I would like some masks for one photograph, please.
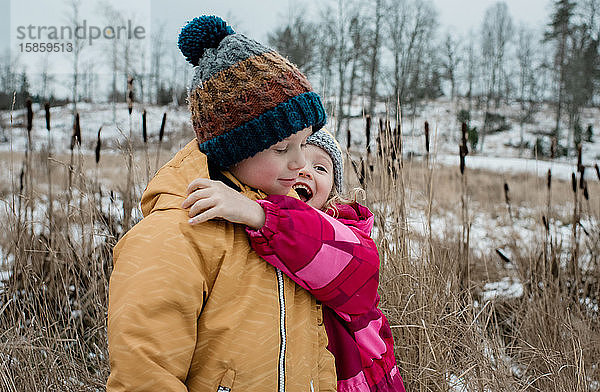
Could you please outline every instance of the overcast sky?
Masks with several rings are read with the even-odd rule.
[[[204,14],[222,16],[236,31],[267,44],[267,34],[288,21],[290,14],[303,9],[306,15],[317,15],[328,2],[335,7],[339,0],[262,0],[258,1],[240,0],[82,0],[84,17],[88,24],[106,26],[106,18],[102,11],[104,2],[112,3],[125,15],[144,27],[148,38],[161,26],[164,30],[165,42],[165,56],[177,56],[176,43],[180,29],[187,21]],[[66,53],[41,54],[37,53],[19,53],[18,46],[25,41],[15,39],[17,27],[30,24],[59,26],[65,23],[69,0],[0,0],[0,52],[3,56],[11,48],[11,55],[19,57],[20,64],[25,66],[28,73],[39,75],[42,65],[50,58],[51,65],[49,71],[53,73],[58,71],[63,77],[72,73],[71,57]],[[477,35],[486,10],[498,0],[432,0],[438,12],[438,37],[450,30],[462,40],[470,33]],[[552,0],[504,0],[507,4],[515,25],[525,23],[532,27],[543,29],[548,22]],[[111,75],[110,61],[97,61],[98,56],[107,56],[101,45],[108,43],[100,39],[94,42],[93,48],[86,49],[87,58],[82,59],[82,67],[92,67],[95,74]],[[150,69],[149,56],[144,59],[146,71]],[[152,40],[146,39],[143,44],[149,45]]]
[[[291,7],[304,7],[308,11],[319,8],[321,4],[328,1],[335,5],[338,0],[290,0],[267,0],[255,1],[233,0],[202,0],[198,1],[182,0],[172,0],[166,1],[152,0],[152,7],[153,20],[159,18],[167,21],[167,26],[176,35],[177,31],[184,22],[196,16],[203,14],[215,14],[221,16],[241,32],[249,34],[255,39],[266,42],[266,33],[280,24],[282,19],[286,21]],[[449,28],[466,35],[471,29],[478,29],[487,8],[497,2],[497,0],[432,0],[439,12],[440,28],[442,32]],[[523,22],[533,26],[541,27],[546,24],[550,11],[552,0],[505,0],[515,23]]]
[[[152,28],[164,22],[167,36],[175,41],[180,28],[186,21],[203,14],[213,14],[221,16],[238,31],[245,33],[255,39],[265,42],[267,33],[287,19],[291,8],[303,7],[309,12],[316,10],[324,3],[328,1],[335,5],[338,0],[262,0],[258,1],[236,0],[137,0],[132,3],[148,4],[142,7],[141,14],[152,14]],[[497,0],[432,0],[439,12],[440,33],[450,29],[464,35],[472,29],[476,31],[481,24],[486,8],[494,4]],[[547,22],[552,0],[505,0],[516,24],[522,22],[542,28]],[[4,50],[10,43],[11,22],[10,4],[22,3],[22,0],[0,0],[0,44]],[[27,0],[28,15],[44,14],[48,19],[47,9],[51,3],[58,14],[65,6],[66,0]],[[94,3],[100,4],[102,0],[85,0],[86,4]]]

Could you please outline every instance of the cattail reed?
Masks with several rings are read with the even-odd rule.
[[[31,99],[27,99],[26,101],[27,115],[27,125],[26,123],[27,131],[30,132],[31,132],[32,128],[33,112],[32,107],[32,103]]]
[[[424,125],[425,141],[425,145],[427,156],[429,156],[430,148],[430,132],[429,125],[428,121],[425,121]]]
[[[132,113],[134,97],[133,84],[134,79],[132,76],[128,76],[127,85],[127,99],[129,118],[129,137],[127,143],[127,177],[124,197],[123,198],[123,206],[124,212],[123,217],[123,226],[126,231],[130,228],[131,218],[131,210],[133,206],[133,196],[132,194],[133,182],[133,124]]]
[[[551,159],[554,159],[556,156],[558,144],[557,138],[556,137],[552,137],[551,142],[550,155]]]
[[[467,125],[464,121],[461,126],[461,143],[459,148],[460,160],[461,184],[461,210],[462,228],[460,246],[459,251],[461,267],[460,274],[460,280],[461,288],[464,289],[470,281],[470,269],[469,248],[470,226],[467,202],[468,196],[467,194],[468,190],[467,177],[465,174],[465,158],[468,153],[467,140]]]
[[[379,126],[378,131],[379,129],[378,135],[376,140],[377,146],[377,153],[379,157],[383,157],[385,149],[385,144],[384,125],[383,120],[384,119],[380,118],[378,124]]]
[[[546,279],[549,280],[550,274],[553,269],[549,267],[549,260],[548,258],[551,253],[550,225],[551,213],[551,205],[552,183],[552,176],[551,169],[548,169],[547,174],[547,180],[546,184],[547,188],[546,207],[546,215],[542,217],[543,224],[545,229],[544,244],[543,252],[544,268]]]
[[[48,102],[44,103],[45,116],[46,128],[48,132],[48,153],[47,170],[48,192],[48,206],[49,230],[50,234],[49,237],[50,244],[50,248],[52,248],[53,239],[54,235],[53,222],[53,202],[52,179],[51,167],[52,149],[52,138],[50,133],[51,125],[50,106]]]
[[[80,146],[81,144],[81,137],[80,118],[79,113],[76,113],[74,122],[70,148],[72,152],[76,144]]]
[[[98,165],[100,160],[101,146],[101,140],[100,133],[101,135],[102,126],[101,126],[98,131],[97,136],[97,141],[95,149],[95,161],[96,165]]]
[[[22,194],[24,189],[24,180],[25,170],[25,166],[23,165],[20,173],[19,180],[19,196],[20,198]]]
[[[372,116],[368,115],[366,117],[366,125],[365,129],[366,139],[366,144],[367,154],[370,154],[371,131],[371,117]]]
[[[350,128],[348,128],[346,134],[346,151],[350,152],[351,140],[351,133]]]
[[[499,248],[496,248],[495,251],[502,260],[506,263],[511,263],[511,260],[505,255],[504,254]]]
[[[468,152],[467,139],[467,125],[464,121],[462,124],[461,131],[462,135],[461,140],[461,144],[459,148],[460,158],[460,169],[461,175],[464,175],[465,167],[465,158],[469,151]]]
[[[67,215],[69,215],[70,207],[70,203],[72,196],[72,183],[74,167],[74,149],[75,145],[81,146],[81,136],[80,121],[80,117],[78,112],[76,112],[73,126],[73,130],[71,139],[70,152],[70,161],[68,173],[68,185],[67,208]],[[67,219],[67,231],[69,222]]]
[[[156,162],[155,167],[155,171],[158,170],[160,151],[164,135],[165,130],[167,113],[165,112],[163,115],[159,132],[159,143],[157,149]]]
[[[366,127],[365,131],[366,135],[366,143],[367,155],[365,163],[365,169],[367,168],[372,169],[371,161],[370,157],[371,149],[371,125],[372,119],[370,115],[367,115],[366,120]]]
[[[150,163],[149,158],[147,140],[148,142],[147,131],[147,123],[146,121],[147,117],[147,113],[145,109],[144,109],[142,113],[142,133],[144,145],[144,151],[146,171],[146,182],[149,182],[150,178]]]
[[[130,116],[132,113],[134,97],[133,87],[133,83],[134,79],[132,76],[128,76],[127,85],[127,97],[128,111]]]
[[[127,141],[127,177],[125,191],[123,199],[123,208],[124,212],[123,217],[123,226],[126,231],[130,228],[131,218],[131,211],[133,207],[133,199],[134,195],[132,194],[133,182],[133,124],[132,113],[134,97],[133,88],[133,77],[129,75],[127,85],[127,98],[129,118],[129,137]]]
[[[147,114],[145,108],[142,113],[142,130],[143,142],[146,143],[147,143],[147,125],[146,120]]]
[[[430,161],[430,133],[429,124],[426,120],[424,123],[425,146],[426,152],[426,159],[425,163],[427,168],[425,180],[426,187],[427,203],[427,216],[428,238],[429,245],[428,247],[430,260],[434,257],[433,254],[432,214],[433,202],[433,172],[434,168]]]
[[[48,102],[47,101],[44,105],[45,112],[46,128],[48,131],[49,132],[51,128],[50,117],[50,106]]]
[[[95,171],[95,187],[98,191],[98,200],[95,204],[99,206],[100,209],[102,209],[101,202],[102,204],[102,196],[99,181],[99,165],[101,150],[101,139],[100,135],[101,135],[102,126],[98,129],[97,136],[97,142],[95,148],[95,162],[96,166]],[[95,196],[95,190],[94,192],[94,198]]]
[[[509,194],[509,186],[507,182],[504,182],[504,186],[503,187],[504,191],[505,203],[506,203],[510,219],[512,220],[513,219],[511,207],[511,202]]]
[[[582,145],[580,144],[578,144],[577,149],[577,172],[584,174],[583,173],[584,169],[585,169],[582,162]]]
[[[401,155],[402,147],[402,139],[400,134],[401,132],[400,126],[401,125],[397,124],[396,125],[392,130],[392,137],[391,141],[392,143],[391,152],[392,160],[395,161],[401,161],[401,157],[398,157]]]
[[[32,219],[33,215],[33,207],[31,203],[33,199],[32,180],[32,157],[31,155],[33,150],[32,141],[32,134],[31,136],[33,117],[32,102],[29,98],[26,100],[27,114],[27,121],[26,125],[27,131],[27,148],[25,152],[25,171],[26,175],[25,182],[25,186],[28,194],[27,196],[26,203],[27,207],[26,211],[29,215],[29,219]],[[29,234],[33,235],[33,228]]]
[[[575,173],[572,173],[571,178],[571,182],[574,198],[572,230],[572,242],[571,273],[571,277],[573,280],[573,287],[577,290],[578,282],[578,247],[578,241],[577,228],[580,222],[579,215],[579,201],[577,189],[578,189],[578,185],[576,175]]]
[[[159,132],[159,143],[163,143],[162,142],[164,136],[166,121],[167,115],[166,111],[163,115]]]

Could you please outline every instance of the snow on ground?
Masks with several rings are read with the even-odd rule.
[[[466,167],[490,170],[497,172],[528,173],[539,176],[546,176],[548,169],[552,170],[553,177],[568,180],[576,169],[576,160],[572,158],[550,161],[531,159],[531,151],[525,149],[520,157],[518,148],[513,147],[520,139],[520,127],[516,121],[519,109],[518,104],[504,105],[497,111],[506,117],[511,124],[510,130],[486,136],[484,153],[470,154],[466,159]],[[423,132],[424,121],[429,121],[432,132],[432,148],[434,159],[439,165],[459,166],[458,147],[460,125],[456,118],[456,111],[466,107],[465,103],[458,105],[444,98],[424,104],[414,117],[405,112],[403,120],[403,152],[421,156],[425,151]],[[537,213],[524,210],[515,216],[526,216],[510,222],[489,217],[477,212],[477,206],[473,205],[471,240],[475,254],[482,255],[492,254],[496,248],[501,248],[510,259],[510,250],[505,246],[513,236],[524,243],[535,243],[540,224],[530,217]],[[82,135],[82,151],[93,155],[98,129],[102,127],[102,149],[117,150],[129,134],[129,118],[126,103],[117,104],[115,112],[111,104],[78,103]],[[51,133],[45,129],[45,116],[43,108],[34,103],[34,118],[32,136],[35,151],[41,149],[51,136],[54,152],[68,152],[73,128],[73,117],[70,106],[51,108]],[[148,106],[147,110],[147,125],[150,143],[156,143],[163,113],[167,112],[166,140],[172,139],[172,151],[193,137],[189,112],[186,107]],[[24,151],[27,142],[26,130],[22,127],[26,113],[24,109],[17,111],[0,113],[0,150]],[[600,109],[584,109],[581,122],[586,127],[589,122],[594,128],[594,143],[584,144],[584,164],[592,165],[600,156]],[[524,140],[533,143],[540,133],[550,131],[554,125],[552,106],[542,105],[541,110],[535,115],[533,124],[524,124]],[[358,98],[351,109],[352,118],[350,122],[353,151],[364,151],[365,136],[361,102]],[[438,211],[432,218],[432,230],[435,236],[459,228],[460,220],[453,212]],[[423,210],[412,205],[408,219],[410,229],[425,236],[427,229],[427,220]],[[133,135],[138,146],[141,141],[141,105],[136,104],[132,113]],[[562,237],[567,245],[570,238],[570,226],[557,221],[553,228],[558,236]],[[372,125],[372,151],[375,151],[379,122],[377,117]],[[43,222],[45,213],[43,201],[36,209],[34,221]],[[470,125],[480,127],[483,120],[482,115],[475,111]],[[596,180],[594,170],[585,172],[587,180]],[[334,131],[336,119],[331,116],[329,128]],[[345,132],[341,132],[340,143],[345,146]],[[385,113],[385,103],[379,103],[378,110]],[[107,206],[109,202],[105,197],[101,202]],[[411,253],[418,253],[417,246]],[[22,126],[10,128],[12,114],[12,126]],[[588,222],[592,225],[598,222]]]
[[[550,168],[553,178],[559,178],[565,180],[571,180],[571,173],[577,173],[577,167],[576,163],[546,161],[514,157],[505,158],[507,157],[483,156],[476,155],[465,157],[465,164],[467,168],[476,169],[483,169],[495,172],[528,173],[542,177],[546,176]],[[459,166],[460,160],[459,155],[442,155],[435,157],[437,163],[448,166]]]
[[[0,288],[1,290],[4,285],[4,282],[8,280],[12,274],[11,271],[5,270],[0,270]]]
[[[503,105],[495,111],[505,116],[510,126],[509,130],[485,136],[484,152],[471,152],[467,159],[467,166],[502,172],[530,172],[546,176],[547,169],[551,168],[555,176],[569,179],[576,163],[575,157],[561,158],[552,162],[533,159],[531,148],[520,151],[516,147],[521,139],[521,131],[518,122],[519,104]],[[467,107],[465,102],[458,104],[443,97],[423,105],[414,115],[405,112],[403,120],[403,150],[406,154],[421,155],[425,153],[423,123],[428,120],[431,131],[431,150],[439,163],[446,165],[458,165],[458,147],[460,140],[460,125],[456,118],[456,112]],[[130,117],[125,103],[118,103],[114,112],[111,104],[78,103],[82,136],[82,151],[93,154],[99,130],[101,126],[102,149],[117,150],[125,141],[130,129]],[[154,106],[135,104],[131,118],[134,143],[139,146],[142,142],[142,110],[147,110],[147,128],[150,145],[156,143],[163,113],[167,113],[165,141],[172,140],[174,151],[194,136],[187,107]],[[54,152],[69,152],[74,121],[70,106],[51,107],[51,132],[46,130],[44,109],[35,103],[32,136],[34,149],[39,150],[46,144],[51,136]],[[27,143],[27,132],[24,128],[25,110],[0,112],[0,150],[24,151]],[[600,108],[588,108],[583,111],[582,122],[584,129],[591,123],[594,130],[593,143],[583,143],[584,164],[591,166],[600,160]],[[548,139],[545,135],[554,128],[554,109],[544,103],[539,112],[535,114],[533,123],[523,125],[523,140],[533,146],[537,137]],[[352,148],[356,151],[365,152],[365,121],[362,116],[361,100],[357,98],[350,111],[352,117],[350,121]],[[372,123],[371,136],[371,147],[374,152],[379,128],[379,118],[385,118],[385,103],[380,103],[377,107],[381,114]],[[481,128],[483,116],[474,110],[471,126]],[[328,128],[335,132],[337,118],[330,116]],[[346,132],[340,132],[338,138],[342,145],[346,146]],[[588,173],[588,178],[596,177],[594,173]]]
[[[465,380],[454,374],[449,374],[448,384],[450,388],[450,391],[455,392],[469,392],[469,389]]]
[[[504,277],[501,281],[495,282],[490,282],[485,284],[482,290],[481,300],[484,302],[492,300],[500,297],[505,298],[520,298],[523,294],[523,285],[518,279],[510,277]]]
[[[79,103],[77,107],[80,117],[80,126],[83,152],[94,153],[99,129],[101,129],[102,149],[118,150],[120,145],[126,140],[130,130],[130,119],[126,103],[117,103],[113,122],[113,106],[109,104],[101,104]],[[37,104],[33,104],[34,113],[32,134],[33,150],[39,150],[48,143],[50,137],[54,152],[68,152],[70,148],[74,119],[70,106],[51,107],[51,129],[49,133],[46,128],[45,111]],[[163,114],[167,112],[164,143],[172,137],[190,139],[194,137],[191,125],[189,111],[184,107],[150,106],[145,107],[147,113],[146,120],[149,143],[156,145]],[[27,143],[27,132],[24,126],[25,116],[25,110],[12,111],[12,126],[11,128],[11,112],[5,111],[0,113],[0,151],[8,151],[11,147],[15,151],[25,151]],[[142,144],[142,112],[145,108],[135,104],[131,117],[131,127],[134,144]]]
[[[548,147],[550,139],[547,135],[555,128],[554,108],[544,103],[539,112],[535,114],[532,123],[523,124],[523,140],[529,147],[520,151],[518,147],[521,139],[521,130],[518,121],[519,104],[512,104],[500,107],[497,112],[505,117],[510,126],[510,130],[486,135],[483,152],[471,151],[467,158],[467,167],[480,168],[501,172],[531,172],[545,176],[548,168],[562,178],[569,177],[576,164],[576,157],[562,157],[551,162],[536,160],[531,149],[537,138],[542,138]],[[458,165],[458,148],[461,136],[461,126],[456,117],[458,110],[467,108],[466,102],[458,105],[445,98],[440,98],[424,105],[413,117],[405,113],[402,121],[403,147],[404,153],[418,156],[425,154],[424,122],[428,121],[430,125],[431,137],[430,149],[440,163]],[[600,108],[586,108],[583,112],[581,121],[584,131],[590,123],[594,131],[593,142],[583,144],[583,165],[592,166],[600,161]],[[356,151],[363,151],[366,142],[365,127],[360,100],[356,100],[350,112],[353,117],[350,121],[352,148]],[[383,113],[371,125],[371,147],[374,152],[379,131],[379,118],[384,118]],[[474,110],[470,126],[480,129],[483,122],[483,116]],[[341,131],[338,138],[342,145],[346,146],[346,133]],[[336,119],[332,118],[329,127],[334,131]],[[588,178],[597,179],[595,174],[588,172]],[[562,132],[566,141],[567,129]],[[380,106],[380,112],[384,112],[386,107]],[[392,127],[396,121],[391,119]]]

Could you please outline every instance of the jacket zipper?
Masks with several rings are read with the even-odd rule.
[[[285,392],[285,360],[286,344],[285,309],[284,284],[283,277],[282,273],[280,269],[276,268],[276,272],[278,287],[279,296],[280,318],[280,341],[278,381],[278,392]]]

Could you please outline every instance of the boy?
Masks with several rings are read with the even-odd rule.
[[[180,33],[179,48],[196,69],[188,97],[196,138],[175,155],[152,179],[142,197],[143,220],[125,235],[114,249],[114,269],[110,281],[108,331],[111,372],[107,385],[107,391],[335,391],[336,379],[333,358],[327,350],[321,307],[311,295],[264,261],[250,248],[244,226],[215,219],[196,226],[189,226],[187,212],[181,205],[187,194],[187,185],[198,176],[221,180],[251,199],[265,198],[265,192],[287,195],[304,163],[303,146],[309,134],[325,125],[326,116],[320,99],[297,68],[275,52],[242,35],[237,34],[218,17],[203,16],[192,21]]]

